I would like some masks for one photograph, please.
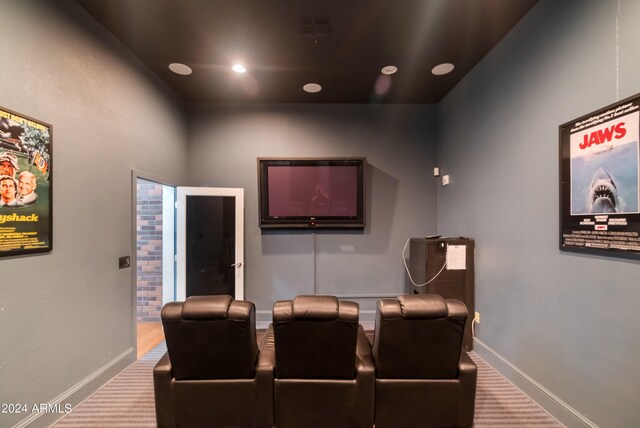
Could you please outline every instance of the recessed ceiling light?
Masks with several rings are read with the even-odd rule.
[[[188,66],[184,64],[180,63],[171,63],[168,67],[171,71],[177,74],[182,75],[188,75],[192,74],[192,69]]]
[[[387,66],[386,66],[381,69],[381,73],[385,75],[390,75],[395,74],[398,70],[397,66],[389,65]]]
[[[454,65],[450,63],[443,63],[433,67],[433,68],[431,72],[435,75],[442,75],[450,73],[454,68]]]
[[[247,71],[246,67],[241,64],[235,64],[234,66],[233,64],[232,70],[237,73],[244,73]]]
[[[321,91],[323,89],[322,88],[319,84],[313,83],[308,83],[303,86],[303,90],[306,92],[311,93],[316,93]]]

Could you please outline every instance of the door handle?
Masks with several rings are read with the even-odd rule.
[[[234,267],[238,268],[242,267],[242,262],[238,262],[230,265],[232,266],[230,267]]]

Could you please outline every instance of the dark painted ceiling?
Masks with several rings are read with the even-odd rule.
[[[273,103],[437,103],[460,81],[533,6],[538,0],[75,0],[188,103],[252,102]],[[190,76],[175,75],[167,67],[174,62],[184,63],[194,69]],[[455,64],[455,69],[449,75],[435,76],[430,72],[434,66],[446,62]],[[315,94],[304,93],[301,86],[311,82],[322,85],[323,90]],[[381,77],[381,67],[394,64],[400,70],[391,77]],[[244,74],[236,74],[229,69],[234,62],[243,62],[249,70]]]

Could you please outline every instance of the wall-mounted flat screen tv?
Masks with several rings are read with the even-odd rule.
[[[365,228],[365,218],[364,184],[366,158],[294,158],[290,159],[258,158],[260,228]]]

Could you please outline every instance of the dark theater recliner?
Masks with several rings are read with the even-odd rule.
[[[375,373],[370,347],[363,329],[359,324],[359,309],[357,303],[337,300],[334,296],[298,296],[292,301],[279,301],[274,304],[273,315],[273,328],[275,351],[275,366],[274,395],[275,423],[278,428],[365,428],[371,428],[373,424],[374,384]]]
[[[477,366],[462,349],[463,330],[467,317],[467,309],[462,301],[451,299],[444,299],[437,294],[401,296],[396,299],[383,299],[378,301],[373,351],[376,369],[375,412],[375,428],[471,427],[473,423],[477,373]]]
[[[246,301],[235,301],[231,296],[193,296],[182,302],[172,302],[165,305],[161,314],[168,351],[160,360],[154,370],[154,386],[158,427],[271,427],[273,423],[273,368],[257,369],[259,351],[256,341],[255,318],[255,305]]]

